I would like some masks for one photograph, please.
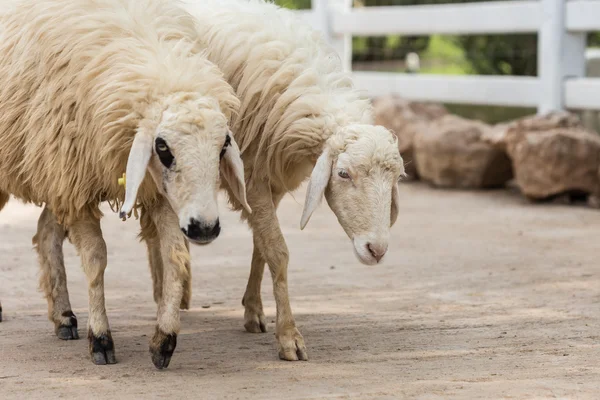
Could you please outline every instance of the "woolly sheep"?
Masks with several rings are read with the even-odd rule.
[[[104,200],[119,208],[122,218],[139,209],[142,214],[142,235],[163,269],[164,291],[161,296],[155,333],[149,345],[156,368],[168,367],[180,326],[179,309],[189,268],[189,254],[185,238],[196,243],[208,243],[218,236],[220,230],[216,198],[220,173],[229,184],[228,188],[247,209],[242,163],[239,151],[226,123],[238,111],[239,101],[217,67],[206,59],[199,42],[193,19],[173,2],[159,0],[0,0],[0,205],[6,202],[9,193],[26,202],[45,205],[34,241],[39,245],[43,285],[49,301],[49,314],[62,338],[76,338],[76,320],[71,310],[65,284],[57,287],[52,262],[60,262],[59,280],[66,281],[61,246],[49,247],[57,237],[62,241],[66,232],[80,254],[89,285],[89,348],[95,364],[115,363],[114,346],[105,309],[104,276],[107,261],[106,248],[101,232],[99,203]],[[119,187],[118,178],[126,171],[126,189]]]
[[[283,195],[296,189],[310,175],[301,225],[304,229],[323,195],[353,244],[355,252],[361,262],[371,265],[379,262],[387,251],[390,227],[396,220],[399,200],[398,181],[404,173],[403,162],[398,150],[396,137],[383,127],[373,125],[372,106],[354,89],[350,76],[342,72],[340,59],[318,33],[299,21],[292,13],[262,0],[186,0],[186,8],[198,19],[199,35],[207,41],[208,58],[219,66],[241,100],[240,114],[232,119],[232,126],[244,160],[249,203],[254,213],[246,216],[254,234],[254,249],[249,280],[243,300],[245,308],[245,328],[251,332],[266,332],[260,289],[265,261],[269,266],[274,284],[274,293],[277,307],[276,332],[280,358],[287,360],[307,360],[307,353],[303,338],[296,327],[289,303],[287,277],[288,251],[277,220],[276,208]],[[240,204],[233,199],[236,208],[241,209]]]
[[[261,0],[188,0],[186,7],[198,20],[199,36],[206,41],[209,59],[219,66],[241,100],[240,113],[231,120],[232,129],[242,151],[251,214],[243,213],[253,231],[254,244],[249,281],[242,302],[245,308],[245,329],[250,332],[267,332],[260,291],[265,262],[270,266],[276,303],[276,334],[279,356],[286,360],[304,360],[308,358],[303,337],[296,327],[289,302],[287,276],[289,253],[277,219],[276,209],[283,196],[296,188],[310,176],[306,200],[301,222],[302,229],[324,196],[353,244],[355,253],[361,262],[371,265],[380,262],[388,247],[389,228],[396,221],[399,205],[398,179],[404,175],[403,161],[398,151],[396,136],[382,127],[373,125],[372,106],[353,87],[350,77],[342,72],[339,58],[324,42],[319,34],[297,20],[292,13]],[[149,256],[154,285],[154,296],[158,303],[161,299],[160,260],[149,248]],[[241,204],[230,195],[230,201],[235,209],[242,210]],[[183,307],[189,303],[184,298]]]

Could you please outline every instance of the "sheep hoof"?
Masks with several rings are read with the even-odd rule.
[[[115,364],[116,360],[114,348],[114,345],[110,331],[103,335],[96,336],[92,333],[90,328],[88,335],[90,353],[94,364],[99,365]]]
[[[262,307],[262,303],[254,301],[252,305],[244,299],[241,303],[246,307],[244,315],[245,322],[244,326],[247,332],[254,333],[266,333],[267,331],[265,316]]]
[[[267,331],[264,315],[256,315],[251,319],[247,319],[247,320],[244,325],[245,328],[247,332],[254,333],[266,333]]]
[[[277,334],[279,353],[279,358],[283,360],[292,361],[308,361],[308,357],[306,348],[303,337],[296,327],[294,327],[286,332],[280,333]]]
[[[180,310],[189,310],[190,308],[190,299],[185,296],[184,296],[180,304]],[[157,303],[158,305],[158,302]]]
[[[160,331],[157,326],[155,334],[150,343],[150,350],[152,361],[156,368],[160,370],[168,367],[177,344],[177,334],[167,334],[161,331]]]
[[[64,340],[78,340],[79,338],[77,327],[75,326],[59,325],[56,330],[56,334],[59,339]]]
[[[67,311],[61,314],[64,317],[69,318],[68,323],[64,323],[60,322],[56,324],[55,332],[58,338],[62,340],[75,340],[79,339],[78,330],[78,325],[76,316],[74,315],[72,311]]]

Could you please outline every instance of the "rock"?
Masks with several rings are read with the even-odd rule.
[[[504,186],[512,177],[512,170],[511,163],[505,152],[490,143],[483,140],[484,135],[489,135],[492,127],[482,122],[469,120],[456,116],[448,115],[426,124],[426,129],[415,136],[414,145],[414,153],[419,176],[424,180],[438,187],[454,188],[488,188]]]
[[[554,112],[544,115],[536,115],[505,123],[495,125],[492,129],[486,132],[483,136],[483,140],[502,150],[507,151],[508,142],[508,138],[507,134],[510,129],[518,127],[520,131],[546,131],[555,128],[581,128],[582,124],[578,116],[568,112]]]
[[[530,118],[512,125],[506,132],[506,145],[508,153],[513,161],[516,181],[523,194],[532,200],[543,200],[566,194],[572,197],[578,197],[591,195],[596,199],[600,194],[600,137],[596,134],[583,129],[577,117],[566,118],[562,113],[562,120],[556,116]]]
[[[416,179],[418,176],[413,154],[413,144],[415,135],[425,128],[424,124],[448,114],[447,110],[442,105],[430,103],[412,102],[395,95],[390,95],[377,98],[373,100],[375,119],[375,124],[384,126],[392,131],[397,135],[399,150],[405,162],[406,173],[410,179]]]

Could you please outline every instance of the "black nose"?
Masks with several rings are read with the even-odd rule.
[[[187,229],[182,228],[183,233],[187,236],[190,240],[199,244],[206,244],[211,242],[219,236],[221,230],[220,225],[219,219],[212,225],[205,222],[201,222],[193,218],[189,222]]]

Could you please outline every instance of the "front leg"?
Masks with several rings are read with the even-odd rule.
[[[151,220],[157,230],[158,243],[162,260],[162,293],[158,307],[158,317],[154,335],[150,342],[150,351],[155,368],[162,369],[168,367],[175,348],[180,327],[180,315],[179,310],[183,298],[185,282],[189,277],[188,273],[190,262],[189,252],[186,239],[179,227],[177,216],[166,202],[163,200],[148,211]]]
[[[292,361],[301,360],[308,360],[306,348],[303,337],[296,326],[289,301],[287,277],[287,270],[289,259],[288,249],[280,228],[276,213],[276,204],[267,186],[256,186],[248,194],[248,199],[253,211],[249,217],[249,221],[253,231],[255,245],[263,258],[269,266],[273,282],[273,288],[276,305],[276,334],[279,355],[281,359]],[[253,256],[253,270],[255,265]],[[261,264],[256,263],[257,268]]]
[[[104,274],[107,264],[107,251],[100,227],[100,220],[90,214],[72,224],[69,229],[69,238],[76,248],[81,257],[83,269],[88,279],[89,309],[88,333],[89,349],[93,362],[98,365],[111,364],[116,363],[114,347],[105,308],[104,281]]]
[[[157,306],[161,304],[163,287],[163,259],[161,251],[160,241],[157,228],[147,212],[142,212],[141,221],[141,232],[140,236],[146,244],[150,270],[153,284],[153,292],[154,300]],[[180,309],[185,310],[190,309],[191,297],[191,263],[186,263],[187,274],[184,283],[184,291],[180,306]],[[186,247],[189,253],[189,244],[186,240]]]

